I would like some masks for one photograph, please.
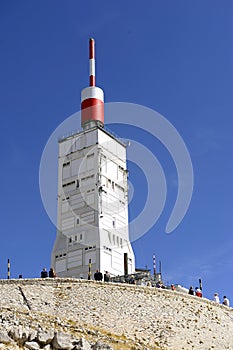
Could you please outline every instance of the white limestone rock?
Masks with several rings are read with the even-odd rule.
[[[24,347],[25,350],[27,349],[34,350],[38,350],[40,349],[40,345],[36,342],[32,341],[33,342],[25,342]]]
[[[13,343],[13,339],[9,337],[6,331],[4,332],[5,331],[0,331],[0,343],[4,344],[8,344]]]
[[[31,341],[29,342],[34,341],[37,339],[38,331],[34,329],[30,329],[29,334],[28,341]]]
[[[50,344],[47,345],[42,349],[47,350],[51,350],[52,348]]]
[[[70,350],[74,347],[71,338],[71,336],[67,334],[60,332],[56,332],[54,336],[54,338],[52,344],[53,348],[57,350],[57,349],[62,350]]]
[[[38,333],[37,338],[37,342],[42,345],[46,345],[52,342],[52,341],[54,337],[54,332],[53,330],[49,330],[43,331],[45,330],[40,330]]]
[[[9,336],[14,339],[17,344],[21,346],[28,340],[29,336],[29,329],[23,329],[23,327],[21,326],[13,326],[9,332]]]
[[[73,345],[75,345],[74,350],[91,350],[91,346],[88,341],[84,338],[79,339],[81,340],[75,341],[74,340]]]

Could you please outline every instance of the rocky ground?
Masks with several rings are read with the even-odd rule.
[[[187,350],[191,349],[206,350],[219,349],[217,350],[233,349],[233,309],[220,305],[208,300],[173,291],[141,286],[99,282],[71,279],[57,279],[5,280],[0,281],[1,294],[0,307],[0,348],[11,349],[77,349],[89,350],[112,349],[116,350],[137,349],[160,349]]]

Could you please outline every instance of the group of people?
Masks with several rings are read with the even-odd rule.
[[[230,304],[229,300],[225,295],[223,298],[222,304],[226,306],[230,306]],[[217,303],[220,304],[220,299],[218,293],[215,293],[214,296],[213,300]]]
[[[204,296],[202,294],[202,290],[200,288],[196,287],[194,291],[193,285],[192,287],[191,285],[188,292],[188,294],[193,295],[197,295],[195,296],[200,297]],[[225,296],[223,298],[222,304],[228,306],[229,308],[230,304],[229,299]],[[213,300],[217,303],[220,304],[220,299],[218,293],[215,293],[214,296]]]
[[[103,277],[103,275],[98,269],[94,274],[94,280],[97,281],[102,281],[104,278],[104,282],[109,282],[110,280],[110,273],[106,270]],[[56,277],[56,273],[52,267],[48,272],[46,268],[45,267],[41,272],[41,278],[45,278],[49,277],[52,278]],[[198,296],[196,297],[201,297],[203,296],[201,288],[196,287],[194,291],[193,285],[192,287],[191,285],[188,292],[188,294]],[[222,304],[228,306],[229,308],[230,304],[229,299],[225,296],[223,298]],[[218,293],[215,293],[213,299],[216,303],[220,304],[220,299]],[[160,281],[156,283],[156,287],[159,288],[166,288],[162,282],[163,281]],[[175,287],[172,283],[171,288],[173,290],[175,290]],[[151,282],[150,284],[146,284],[151,287]]]
[[[97,281],[102,281],[104,277],[104,282],[109,282],[110,280],[110,273],[107,271],[106,270],[103,277],[103,275],[99,270],[96,270],[95,274],[94,272],[94,280]]]
[[[41,278],[45,278],[49,277],[52,278],[56,277],[56,274],[53,268],[50,268],[50,269],[48,272],[46,268],[42,268],[44,269],[41,271]]]
[[[156,287],[159,288],[165,289],[166,288],[163,283],[162,281],[158,281],[156,284]]]
[[[203,295],[202,296],[202,292],[201,288],[196,287],[194,291],[193,285],[192,287],[191,285],[188,292],[188,294],[192,295],[196,295],[198,297],[202,297]]]

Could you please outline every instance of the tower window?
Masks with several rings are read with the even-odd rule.
[[[122,249],[123,247],[123,242],[121,237],[120,239],[120,245]]]
[[[112,249],[106,246],[103,246],[103,250],[104,249],[110,252],[112,251]]]
[[[87,157],[88,158],[94,157],[94,153],[90,154],[88,154]]]
[[[111,245],[111,234],[112,233],[108,232],[108,238]]]
[[[69,186],[75,184],[75,181],[73,181],[63,184],[63,187]]]
[[[116,228],[116,218],[114,216],[112,219],[112,224],[113,228]]]
[[[123,248],[122,239],[121,237],[120,239],[120,244],[121,248]]]

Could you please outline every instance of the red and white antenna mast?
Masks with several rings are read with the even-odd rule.
[[[95,42],[93,38],[90,38],[89,43],[89,86],[83,89],[81,93],[81,124],[84,129],[88,129],[97,126],[104,127],[104,94],[103,90],[95,86]]]
[[[89,66],[90,64],[89,73],[89,85],[91,86],[95,86],[95,44],[94,39],[91,38],[89,42]]]

